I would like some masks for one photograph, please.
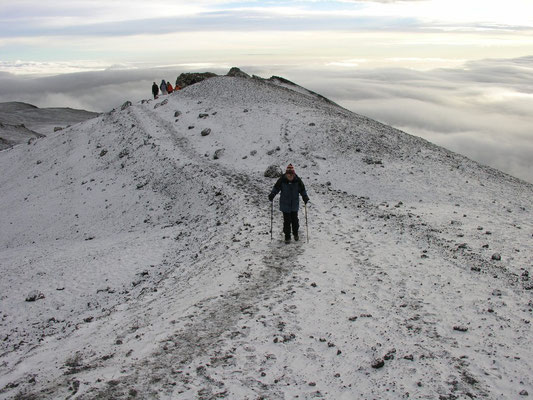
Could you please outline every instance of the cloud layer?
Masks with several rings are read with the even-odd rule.
[[[346,71],[336,71],[328,74],[328,78],[314,84],[308,81],[307,85],[351,110],[378,120],[467,156],[484,164],[492,166],[533,183],[533,112],[533,57],[525,57],[520,59],[502,60],[487,60],[467,63],[463,68],[416,71],[404,69],[382,69]]]
[[[365,115],[418,136],[533,183],[533,112],[533,56],[516,59],[485,60],[467,63],[460,68],[436,69],[428,71],[417,71],[401,68],[359,69],[334,66],[317,69],[284,66],[272,67],[240,66],[246,72],[266,77],[280,75],[321,94],[357,113]],[[134,101],[150,97],[150,88],[153,81],[159,82],[163,79],[173,82],[181,72],[207,70],[221,74],[226,73],[230,66],[179,66],[145,69],[110,69],[94,72],[84,72],[34,78],[0,72],[0,101],[22,101],[42,107],[67,107],[98,111],[106,111],[119,106],[127,100]]]

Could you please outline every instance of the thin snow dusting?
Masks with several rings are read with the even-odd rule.
[[[533,393],[532,369],[533,251],[532,185],[350,111],[323,99],[278,83],[255,78],[215,77],[156,100],[145,100],[1,152],[0,199],[0,399],[403,399],[526,398]],[[311,202],[300,211],[301,241],[283,244],[277,197],[274,201],[274,240],[270,238],[271,206],[267,197],[275,181],[262,175],[271,164],[284,168],[290,161],[306,185]]]

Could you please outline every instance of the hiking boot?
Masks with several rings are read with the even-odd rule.
[[[294,235],[294,239],[295,241],[299,241],[299,237],[296,233],[296,235]]]
[[[285,239],[285,243],[288,243],[286,244],[290,243],[291,239],[290,236],[286,236]]]

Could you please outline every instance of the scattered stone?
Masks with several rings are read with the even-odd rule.
[[[54,132],[62,131],[64,129],[61,127],[54,127]]]
[[[366,157],[368,158],[364,158],[363,161],[364,162],[369,165],[381,165],[383,164],[382,160],[376,160]]]
[[[414,356],[411,354],[407,355],[406,354],[403,358],[407,360],[412,361],[414,360]]]
[[[282,170],[279,166],[275,165],[271,165],[265,170],[264,175],[265,177],[274,178],[278,178],[282,176],[283,175],[283,171]]]
[[[100,157],[102,157],[106,155],[108,151],[105,149],[103,149],[100,153]]]
[[[526,390],[522,390],[519,394],[522,396],[527,396],[529,395],[527,391]]]
[[[384,356],[384,360],[393,360],[395,357],[396,351],[397,350],[393,348]]]
[[[372,361],[371,367],[375,369],[378,369],[383,367],[384,365],[385,364],[383,359],[376,359]]]
[[[201,113],[197,116],[199,117],[197,118],[204,119],[210,116],[208,115],[210,114],[205,113]]]
[[[42,299],[46,298],[45,297],[43,293],[37,290],[33,290],[26,296],[25,301],[28,302],[33,302]]]
[[[175,117],[179,117],[182,113],[179,111],[175,111],[174,116]]]
[[[498,253],[494,253],[492,256],[492,260],[499,261],[501,261],[501,255]]]
[[[154,107],[154,109],[156,109],[161,106],[166,105],[168,103],[168,99],[166,99],[160,103],[156,104]]]
[[[467,332],[468,330],[468,328],[463,326],[455,326],[454,325],[453,330],[463,332]]]
[[[282,150],[281,149],[278,145],[276,148],[268,151],[267,154],[267,155],[271,155],[278,151]]]
[[[128,149],[124,149],[118,154],[119,158],[122,158],[129,155],[129,151]]]
[[[216,160],[221,158],[225,150],[226,149],[217,149],[214,154],[213,158]]]
[[[211,129],[209,128],[204,128],[206,129],[202,130],[201,135],[203,136],[207,136],[211,133]]]
[[[317,124],[313,123],[309,123],[309,126],[314,126]]]
[[[349,317],[349,321],[353,322],[357,320],[358,317],[356,316],[351,316],[353,317]]]
[[[121,106],[121,110],[123,111],[131,106],[132,106],[132,105],[131,101],[127,101]]]
[[[188,126],[189,131],[190,130],[195,128],[195,126],[191,125],[193,126]]]

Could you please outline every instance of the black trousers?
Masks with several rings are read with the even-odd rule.
[[[283,217],[284,221],[283,230],[286,239],[290,239],[291,230],[294,236],[298,236],[299,227],[298,212],[292,212],[290,213],[283,213]]]

